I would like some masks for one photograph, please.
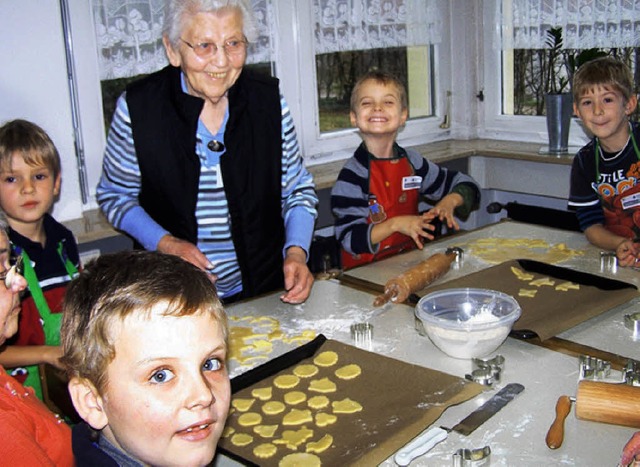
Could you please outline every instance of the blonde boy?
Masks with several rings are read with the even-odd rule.
[[[434,221],[441,220],[450,229],[460,229],[454,215],[466,217],[479,202],[480,192],[473,179],[467,175],[440,167],[426,159],[416,151],[400,147],[396,142],[397,134],[408,118],[406,88],[395,76],[384,72],[375,71],[368,73],[358,80],[352,92],[350,117],[352,125],[358,128],[363,142],[343,168],[332,191],[331,204],[335,220],[335,233],[343,248],[342,267],[346,269],[415,247],[422,249],[424,240],[433,240]],[[435,206],[428,211],[420,214],[418,206],[423,197]]]
[[[638,266],[640,249],[636,240],[640,233],[640,153],[638,145],[640,141],[640,125],[629,120],[637,105],[637,97],[633,89],[633,78],[628,66],[610,56],[590,61],[580,67],[576,73],[573,80],[574,110],[585,126],[593,134],[594,138],[575,155],[572,168],[569,207],[575,209],[581,228],[590,242],[598,247],[615,252],[620,266]]]
[[[175,256],[154,252],[134,251],[101,256],[89,265],[68,287],[61,334],[64,351],[63,361],[68,370],[70,395],[77,412],[86,423],[73,428],[73,447],[77,465],[106,465],[110,457],[120,465],[201,465],[210,464],[227,417],[230,400],[230,384],[226,366],[227,344],[227,318],[208,274]]]
[[[45,131],[35,124],[24,120],[14,120],[5,123],[0,129],[0,208],[5,211],[10,226],[9,235],[15,254],[23,257],[28,285],[28,291],[22,302],[19,332],[0,353],[0,364],[12,369],[11,374],[23,384],[34,388],[38,397],[43,398],[37,364],[44,363],[60,367],[59,359],[61,352],[59,345],[60,311],[66,285],[77,272],[80,264],[77,245],[72,233],[49,214],[61,187],[61,170],[59,154],[54,144]]]

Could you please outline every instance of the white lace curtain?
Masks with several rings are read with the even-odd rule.
[[[163,19],[163,0],[92,0],[93,13],[98,49],[101,80],[129,77],[153,72],[163,67],[168,63],[161,40]],[[250,46],[246,63],[271,62],[271,26],[272,17],[270,0],[252,0],[259,33],[258,40]]]
[[[640,0],[502,0],[502,48],[537,49],[546,48],[545,41],[547,37],[546,31],[553,27],[563,27],[563,48],[582,49],[598,47],[640,47]]]
[[[440,42],[442,33],[442,0],[314,0],[315,28],[315,50],[317,54],[349,50],[363,50],[377,48],[432,44]]]

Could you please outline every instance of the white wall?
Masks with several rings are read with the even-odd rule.
[[[95,207],[93,199],[83,206],[78,176],[71,109],[60,7],[58,0],[0,0],[0,62],[3,68],[0,72],[0,122],[18,118],[30,120],[44,128],[57,146],[62,160],[62,190],[60,199],[54,207],[53,216],[62,221],[81,217],[83,210]],[[76,66],[86,160],[88,167],[88,184],[92,198],[99,174],[104,144],[104,129],[101,117],[101,103],[95,41],[93,33],[89,0],[68,0],[73,23],[74,52],[84,66]]]

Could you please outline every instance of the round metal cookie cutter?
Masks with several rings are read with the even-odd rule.
[[[635,312],[637,313],[624,314],[624,322],[625,326],[633,332],[633,337],[640,337],[640,312]]]
[[[453,463],[452,462],[453,467],[479,467],[487,465],[490,463],[491,451],[490,446],[486,446],[482,448],[472,449],[458,449],[453,455],[452,459]]]

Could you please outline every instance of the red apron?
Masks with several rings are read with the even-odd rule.
[[[367,220],[368,224],[381,222],[386,219],[402,215],[418,215],[419,189],[421,184],[411,183],[412,189],[403,189],[403,180],[408,177],[415,177],[414,169],[405,156],[397,159],[371,159],[369,169],[369,202],[370,214]],[[396,232],[381,242],[377,254],[364,253],[353,255],[342,250],[342,269],[346,270],[361,265],[382,259],[416,247],[415,243],[411,237]]]
[[[605,220],[604,227],[608,230],[617,235],[631,239],[640,237],[640,186],[638,182],[640,171],[640,153],[632,130],[630,136],[638,161],[632,165],[626,174],[626,178],[618,181],[615,185],[611,184],[599,184],[598,189],[598,194],[601,200]],[[599,162],[600,146],[596,140],[596,180],[600,180]]]

